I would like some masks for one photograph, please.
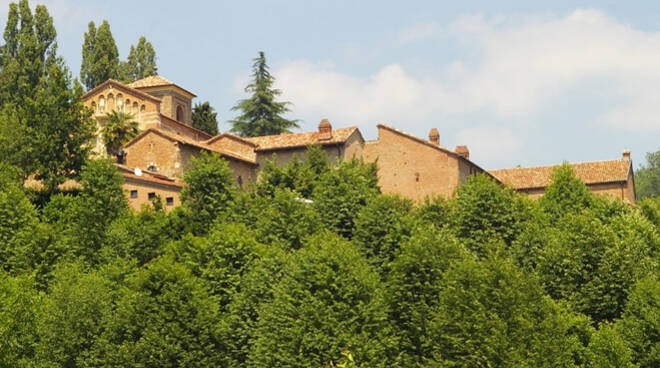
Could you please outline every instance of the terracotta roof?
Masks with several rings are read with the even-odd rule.
[[[155,173],[148,171],[142,171],[142,175],[136,175],[135,170],[121,164],[115,163],[115,165],[121,173],[125,178],[129,178],[135,180],[144,181],[181,188],[183,187],[183,183],[159,173]]]
[[[159,117],[161,118],[161,123],[163,119],[164,120],[166,121],[166,124],[172,124],[191,131],[197,134],[201,139],[198,140],[202,141],[213,137],[209,134],[190,125],[180,122],[165,115],[161,113],[159,113]]]
[[[622,182],[627,180],[631,166],[631,162],[627,160],[610,160],[608,161],[602,161],[578,163],[569,163],[573,168],[577,177],[582,180],[585,184],[592,184],[618,182]],[[553,170],[560,165],[553,165],[551,166],[531,167],[491,170],[490,173],[504,183],[516,189],[543,188],[551,184],[551,178]]]
[[[209,151],[218,153],[226,157],[245,162],[253,165],[257,165],[256,161],[243,156],[235,152],[224,150],[209,146],[200,141],[196,141],[186,137],[165,130],[153,128],[150,128],[143,131],[130,141],[123,147],[128,147],[140,140],[146,135],[152,133],[158,134],[164,137],[177,142],[202,149]]]
[[[206,144],[210,144],[224,137],[227,137],[235,139],[247,144],[253,147],[259,146],[255,143],[245,138],[231,133],[225,132],[226,133],[219,134],[212,137],[203,142]]]
[[[316,131],[300,133],[285,133],[277,135],[262,136],[245,138],[245,139],[258,145],[256,151],[262,151],[301,147],[318,144],[327,145],[342,143],[348,140],[351,135],[359,131],[357,127],[353,127],[341,128],[332,130],[332,137],[329,139],[319,140],[320,133]]]
[[[81,99],[84,100],[90,96],[94,94],[99,90],[105,88],[105,85],[112,84],[120,89],[124,90],[124,92],[129,93],[135,94],[139,96],[159,103],[163,100],[147,93],[138,90],[128,85],[122,83],[113,79],[109,79],[104,82],[98,85],[81,96]]]
[[[133,88],[146,88],[155,87],[170,86],[174,86],[192,95],[193,96],[197,96],[191,92],[172,82],[158,75],[149,76],[138,80],[127,85]]]

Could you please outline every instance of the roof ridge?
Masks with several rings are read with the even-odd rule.
[[[515,167],[509,168],[487,170],[491,172],[495,171],[514,170],[532,169],[551,168],[563,165],[565,163],[572,165],[579,165],[599,163],[612,162],[628,162],[623,159],[611,159],[609,160],[601,160],[589,161],[571,162],[565,161],[560,164],[549,165],[533,166]]]

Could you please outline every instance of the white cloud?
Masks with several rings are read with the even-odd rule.
[[[522,141],[522,137],[513,131],[505,128],[488,126],[477,126],[464,129],[457,133],[456,140],[468,146],[468,148],[472,148],[471,158],[477,162],[482,162],[485,160],[494,161],[510,159],[517,152],[523,147]]]
[[[496,17],[488,20],[480,16],[466,16],[457,19],[442,31],[465,47],[468,52],[438,66],[436,74],[425,78],[415,77],[402,63],[394,63],[376,68],[369,77],[359,77],[349,72],[338,71],[334,66],[307,60],[293,61],[274,71],[278,85],[285,93],[284,99],[294,102],[296,113],[315,121],[322,116],[331,116],[343,122],[372,125],[379,121],[391,122],[402,121],[425,128],[437,122],[437,116],[449,114],[488,114],[496,121],[507,120],[521,125],[562,97],[562,92],[596,81],[599,88],[585,91],[603,101],[598,123],[635,131],[660,131],[660,102],[660,33],[643,31],[621,23],[596,10],[576,10],[565,16]],[[426,23],[401,31],[398,41],[405,42],[427,39],[441,30],[437,23]]]

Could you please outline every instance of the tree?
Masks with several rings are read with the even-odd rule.
[[[138,122],[134,120],[132,115],[128,113],[113,111],[105,115],[107,119],[101,130],[102,135],[107,154],[112,157],[116,157],[120,162],[124,152],[121,151],[121,147],[128,142],[138,134]]]
[[[246,137],[280,134],[288,131],[292,128],[298,128],[297,120],[288,120],[280,115],[290,111],[288,107],[289,102],[278,102],[274,99],[281,94],[281,91],[273,88],[275,78],[269,73],[264,52],[259,52],[259,56],[254,59],[252,78],[252,82],[245,88],[245,92],[252,93],[250,98],[241,100],[232,110],[243,112],[235,119],[230,121],[233,126],[231,131]]]
[[[105,20],[97,29],[93,21],[88,24],[88,31],[84,36],[84,40],[82,50],[82,56],[80,76],[82,82],[88,90],[109,79],[120,79],[120,70],[119,53],[108,22]]]
[[[55,56],[55,31],[52,25],[52,20],[44,6],[38,6],[33,18],[26,0],[22,0],[18,7],[12,4],[5,34],[6,43],[3,47],[2,66],[0,78],[0,154],[3,159],[21,169],[24,179],[31,175],[43,182],[48,193],[53,191],[68,178],[75,178],[88,154],[95,127],[90,111],[84,108],[79,98],[83,90],[72,85],[70,74],[59,57]]]
[[[229,204],[236,194],[236,188],[232,172],[229,168],[228,163],[218,155],[213,153],[201,152],[200,156],[192,159],[190,168],[184,174],[183,181],[187,184],[182,191],[181,195],[182,203],[189,212],[196,232],[205,234],[214,220],[227,209]]]
[[[655,152],[648,152],[646,155],[647,166],[641,165],[635,172],[635,180],[636,194],[638,199],[643,199],[649,197],[655,197],[660,196],[660,151]]]
[[[593,203],[592,195],[587,187],[581,180],[577,178],[573,169],[567,162],[555,168],[551,178],[552,184],[547,187],[543,196],[540,200],[543,209],[552,216],[556,218],[567,214],[580,212],[581,210],[589,207]]]
[[[157,74],[156,55],[152,45],[144,36],[140,36],[137,46],[131,45],[129,54],[126,62],[122,62],[120,66],[122,78],[127,83]]]
[[[388,355],[394,344],[389,334],[387,310],[380,287],[379,277],[355,248],[348,242],[339,237],[323,234],[312,239],[300,250],[294,253],[286,264],[282,278],[273,290],[273,300],[261,306],[253,347],[250,354],[248,367],[320,367],[338,358],[344,348],[348,348],[355,355],[355,359],[369,367],[391,367]]]
[[[192,114],[192,126],[207,133],[211,135],[218,135],[218,127],[217,114],[212,106],[211,106],[208,101],[203,103],[196,103],[193,109]]]
[[[423,366],[432,367],[571,367],[576,365],[575,359],[584,353],[584,347],[575,335],[578,330],[589,330],[587,319],[573,314],[563,309],[546,296],[537,280],[532,275],[522,272],[509,260],[498,255],[494,255],[487,259],[477,260],[470,258],[457,262],[445,273],[441,290],[428,327],[432,358],[427,360]]]
[[[647,277],[638,281],[631,293],[622,318],[617,324],[617,328],[624,337],[632,351],[633,362],[639,364],[639,368],[648,368],[660,366],[660,282],[656,276]]]
[[[326,228],[349,239],[353,237],[354,222],[361,208],[373,197],[381,192],[377,185],[376,164],[369,164],[353,159],[353,160],[340,163],[337,167],[333,168],[321,175],[314,188],[312,195],[313,205],[321,215],[322,220]]]
[[[445,273],[453,263],[471,257],[466,248],[451,234],[447,231],[436,231],[429,226],[421,227],[408,239],[401,243],[400,249],[390,267],[386,282],[386,297],[390,310],[390,319],[394,325],[394,331],[398,338],[398,356],[395,366],[408,367],[415,367],[422,366],[423,362],[431,357],[433,349],[433,342],[429,333],[429,327],[433,313],[437,308],[440,293],[444,287],[444,277]]]

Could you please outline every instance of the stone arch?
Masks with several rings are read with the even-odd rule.
[[[120,112],[123,112],[124,110],[124,103],[123,96],[121,93],[117,95],[116,100],[116,110]]]
[[[107,99],[107,107],[108,111],[111,111],[115,109],[115,102],[114,95],[111,93],[109,93]]]
[[[99,98],[99,101],[98,106],[99,112],[105,112],[106,108],[106,100],[104,96],[102,94]]]

